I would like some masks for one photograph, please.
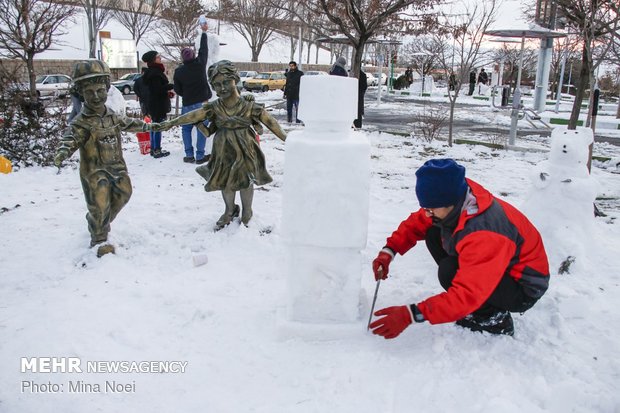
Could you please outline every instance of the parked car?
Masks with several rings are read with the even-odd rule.
[[[237,87],[240,92],[243,89],[245,81],[252,79],[259,74],[255,71],[240,71],[238,72],[240,79],[238,83],[237,82]]]
[[[244,89],[251,91],[256,90],[263,91],[276,90],[278,89],[283,90],[286,82],[285,74],[281,72],[262,72],[257,74],[257,76],[244,82]]]
[[[306,76],[311,76],[318,75],[322,76],[325,75],[329,75],[329,73],[324,71],[305,71],[304,74]]]
[[[135,80],[141,76],[141,73],[130,73],[123,76],[118,80],[110,83],[125,95],[130,94],[133,90]]]
[[[61,74],[49,74],[47,75],[43,75],[37,76],[35,80],[37,95],[40,97],[63,97],[68,95],[72,80],[69,76]],[[29,88],[28,84],[20,85],[20,89],[27,90]]]
[[[373,74],[369,72],[365,72],[367,76],[367,85],[370,86],[377,86],[378,82],[377,78]]]
[[[242,82],[253,78],[258,75],[258,72],[254,71],[239,71],[239,76]]]

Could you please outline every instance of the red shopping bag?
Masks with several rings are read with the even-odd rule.
[[[138,132],[136,135],[137,137],[140,149],[140,153],[144,155],[150,154],[150,133],[148,132]],[[151,119],[148,115],[144,117],[144,122],[147,123],[151,123]]]

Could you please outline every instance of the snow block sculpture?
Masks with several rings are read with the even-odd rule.
[[[289,133],[286,143],[282,223],[284,239],[289,248],[287,321],[310,323],[352,323],[359,319],[362,262],[361,251],[366,246],[368,221],[370,171],[370,146],[366,135],[351,129],[352,121],[357,117],[357,79],[334,76],[310,76],[301,78],[299,117],[306,125],[305,129]]]
[[[585,257],[584,247],[591,244],[595,238],[592,234],[594,223],[594,203],[598,190],[598,183],[591,176],[587,168],[589,146],[593,141],[593,131],[585,127],[570,131],[563,126],[553,130],[551,137],[551,147],[548,160],[540,163],[533,170],[532,179],[533,185],[530,193],[523,206],[523,211],[541,233],[549,259],[551,272],[570,272],[569,266],[573,262],[580,267]]]

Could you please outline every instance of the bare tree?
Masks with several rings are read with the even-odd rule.
[[[287,16],[284,10],[284,0],[222,0],[222,7],[224,10],[225,18],[238,33],[245,39],[251,50],[251,62],[257,62],[261,51],[265,44],[270,41],[276,29],[281,27]]]
[[[601,61],[594,61],[594,50],[597,45],[601,46],[600,55],[606,55],[614,43],[614,39],[620,39],[620,5],[617,1],[595,0],[556,0],[558,12],[567,23],[567,25],[577,31],[582,43],[582,64],[580,74],[582,80],[577,88],[575,99],[568,125],[568,129],[576,129],[582,102],[588,85],[593,88],[595,81],[595,71]],[[583,81],[589,78],[589,82]]]
[[[438,0],[309,0],[305,4],[305,10],[310,18],[306,17],[298,12],[297,8],[287,8],[288,12],[293,14],[300,20],[322,32],[326,31],[323,18],[327,20],[329,24],[328,29],[336,33],[345,35],[354,51],[351,66],[351,76],[358,77],[365,47],[371,39],[380,35],[396,35],[411,34],[421,30],[423,25],[433,21],[432,15],[421,15],[420,12],[431,8],[440,1]]]
[[[497,62],[504,62],[504,67],[503,80],[509,84],[513,90],[516,88],[516,81],[518,70],[518,66],[520,59],[520,47],[512,46],[505,44],[500,48],[493,51],[493,60]],[[523,78],[527,78],[531,72],[535,72],[538,55],[537,51],[528,48],[524,48],[523,53],[522,74]]]
[[[89,54],[89,58],[96,58],[97,43],[96,42],[99,31],[105,26],[112,16],[112,12],[115,6],[115,0],[79,0],[78,2],[85,11],[88,28]]]
[[[121,4],[125,0],[115,0],[115,9],[112,16],[124,27],[128,30],[137,47],[143,36],[157,19],[157,14],[160,10],[162,5],[162,0],[130,0],[125,2],[123,8]]]
[[[34,59],[35,55],[45,51],[51,47],[56,38],[66,33],[65,24],[69,22],[76,13],[75,7],[70,5],[40,0],[0,0],[0,43],[0,54],[6,57],[21,60],[26,64],[29,81],[29,90],[32,98],[36,98]]]
[[[412,41],[405,44],[401,47],[400,60],[408,65],[423,78],[430,73],[437,63],[438,49],[438,45],[431,36],[421,36]]]
[[[204,14],[205,9],[199,0],[164,0],[160,23],[158,29],[158,35],[160,39],[159,45],[168,59],[179,60],[180,56],[180,50],[184,47],[193,45],[197,27],[197,20],[199,15]]]
[[[562,62],[567,62],[577,58],[580,45],[579,39],[575,36],[569,33],[566,37],[554,42],[551,56],[550,73],[550,90],[555,92],[556,95],[559,88],[558,85],[563,84],[563,79],[560,78]],[[568,76],[567,72],[564,76]]]
[[[442,27],[434,36],[437,46],[436,46],[438,62],[444,71],[447,79],[454,73],[454,90],[447,89],[450,107],[449,118],[449,131],[448,144],[452,147],[453,133],[454,109],[461,90],[461,86],[467,81],[469,73],[475,65],[481,55],[480,49],[484,33],[495,20],[499,1],[495,0],[482,0],[472,5],[466,5],[464,12],[453,16],[443,16],[440,20]]]

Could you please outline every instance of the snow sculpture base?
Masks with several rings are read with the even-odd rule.
[[[310,322],[293,321],[288,317],[286,308],[280,308],[276,315],[276,332],[278,340],[299,339],[310,341],[328,341],[348,339],[350,338],[357,340],[363,335],[368,334],[367,327],[367,322],[370,309],[369,301],[366,290],[360,290],[358,309],[359,317],[355,322],[349,323],[341,323],[335,322],[331,323],[314,321]]]
[[[308,322],[355,322],[359,317],[359,295],[361,280],[361,252],[355,249],[345,248],[334,249],[309,246],[290,246],[289,251],[288,287],[287,285],[288,297],[287,315],[289,320]]]

